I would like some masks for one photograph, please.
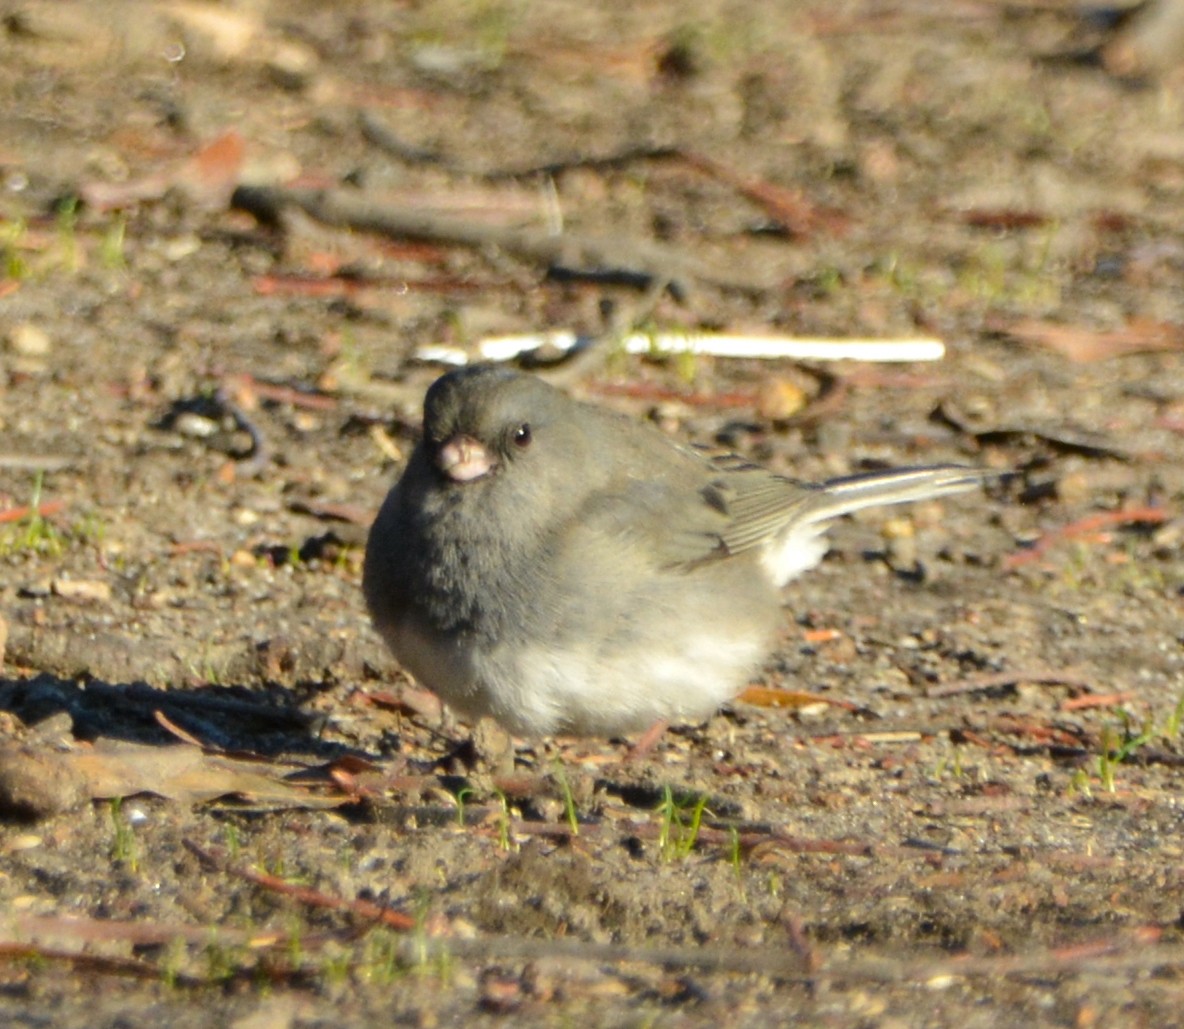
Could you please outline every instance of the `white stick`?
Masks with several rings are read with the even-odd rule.
[[[724,357],[823,361],[908,362],[941,360],[946,353],[942,340],[927,338],[879,340],[867,339],[758,336],[714,334],[633,333],[621,341],[627,352],[634,354],[663,354],[690,353]],[[581,339],[569,330],[549,333],[488,337],[478,344],[477,351],[482,360],[504,361],[544,345],[557,350],[571,350]],[[443,346],[421,347],[416,354],[421,360],[460,365],[467,363],[469,357],[463,349]]]

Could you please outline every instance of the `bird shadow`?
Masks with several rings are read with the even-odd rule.
[[[241,686],[206,686],[159,689],[140,681],[121,683],[93,679],[73,680],[42,673],[26,678],[0,677],[0,712],[8,712],[29,728],[35,738],[91,741],[103,739],[162,746],[175,744],[183,733],[214,750],[248,752],[264,756],[299,753],[327,761],[347,755],[368,756],[345,745],[320,739],[321,720],[299,709],[294,691],[277,685],[249,689]]]

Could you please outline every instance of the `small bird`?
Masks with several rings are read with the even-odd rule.
[[[399,662],[421,683],[466,717],[491,716],[513,735],[617,735],[646,729],[659,721],[704,720],[740,690],[771,647],[782,615],[780,587],[825,556],[824,531],[835,518],[869,506],[922,500],[965,491],[983,482],[983,472],[951,465],[873,472],[815,484],[797,482],[733,457],[713,459],[670,440],[655,428],[571,398],[539,378],[488,364],[450,371],[429,387],[424,404],[423,436],[368,535],[363,590],[374,624]]]

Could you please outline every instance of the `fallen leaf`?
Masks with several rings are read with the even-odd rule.
[[[1026,319],[1001,327],[1003,332],[1023,342],[1039,345],[1055,351],[1070,360],[1079,363],[1088,363],[1130,354],[1180,350],[1184,348],[1184,326],[1174,323],[1158,322],[1142,318],[1133,318],[1124,328],[1107,332],[1099,332],[1032,319]]]
[[[149,792],[178,803],[198,804],[229,796],[236,796],[254,808],[279,809],[299,808],[316,809],[336,807],[349,799],[337,793],[316,792],[287,780],[292,768],[261,761],[208,753],[190,744],[155,746],[101,739],[91,745],[62,753],[34,747],[10,747],[0,750],[0,809],[26,817],[42,817],[75,807],[88,799],[107,799]]]
[[[745,703],[760,707],[784,707],[802,708],[822,704],[840,707],[852,711],[857,710],[857,706],[848,701],[802,691],[795,691],[759,686],[749,686],[736,698]]]

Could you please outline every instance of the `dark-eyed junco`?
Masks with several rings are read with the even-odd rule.
[[[736,694],[769,649],[781,617],[780,586],[821,559],[827,548],[822,534],[833,519],[868,506],[919,500],[964,491],[982,482],[981,472],[950,465],[863,474],[815,485],[796,482],[734,458],[710,459],[618,414],[574,400],[538,378],[480,364],[447,373],[431,386],[425,400],[423,438],[382,507],[368,539],[363,588],[375,625],[403,667],[453,707],[468,716],[490,715],[513,734],[611,735],[644,729],[660,720],[703,719]]]

